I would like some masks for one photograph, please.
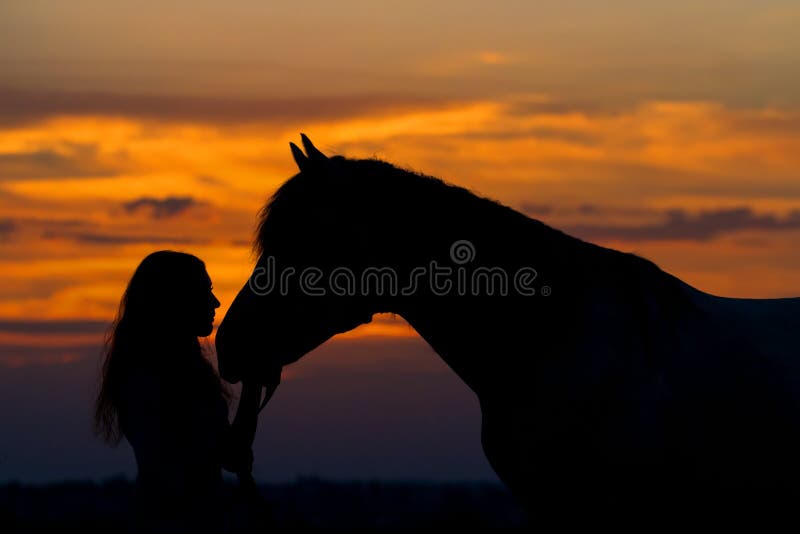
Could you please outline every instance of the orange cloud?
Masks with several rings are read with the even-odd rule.
[[[148,105],[166,105],[173,100],[104,101],[127,109],[125,116],[102,116],[102,106],[80,113],[9,124],[0,130],[0,168],[17,169],[0,178],[0,269],[0,318],[111,319],[132,270],[146,254],[161,247],[192,251],[205,260],[225,309],[253,268],[249,245],[257,210],[280,183],[296,172],[286,144],[303,128],[324,151],[356,157],[379,157],[459,184],[518,208],[537,207],[531,214],[556,227],[575,230],[608,246],[639,252],[705,290],[738,295],[762,296],[800,293],[800,258],[788,253],[797,235],[788,219],[800,208],[800,111],[781,108],[733,108],[710,102],[651,102],[605,109],[602,105],[564,101],[545,95],[522,94],[502,99],[443,102],[408,100],[399,104],[369,99],[325,113],[294,108],[284,112],[285,124],[270,120],[268,106],[248,117],[233,104],[218,116],[187,105],[183,111],[158,118],[141,110]],[[342,337],[414,336],[403,321],[381,317],[372,324]],[[711,229],[703,246],[648,238],[648,231],[674,232],[678,222],[687,236]],[[737,220],[708,217],[743,207]],[[666,227],[669,210],[682,210],[683,218]],[[159,209],[175,217],[155,217]],[[642,233],[635,242],[630,231]]]

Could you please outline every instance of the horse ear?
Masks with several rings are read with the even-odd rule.
[[[309,160],[303,152],[298,146],[291,142],[290,143],[290,147],[295,161],[298,167],[301,172],[309,167]]]
[[[309,159],[316,162],[320,162],[327,161],[328,158],[320,151],[314,146],[310,140],[305,134],[301,133],[301,139],[307,155]]]

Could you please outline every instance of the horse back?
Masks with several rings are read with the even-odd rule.
[[[794,366],[787,366],[796,352],[796,299],[788,299],[743,316],[698,301],[672,276],[626,276],[585,292],[583,303],[575,302],[571,328],[543,324],[544,330],[560,334],[558,342],[531,344],[529,353],[515,355],[526,360],[508,373],[507,383],[481,398],[484,417],[484,446],[488,457],[502,479],[533,509],[556,509],[560,502],[596,508],[597,513],[624,515],[631,505],[652,512],[694,515],[705,510],[709,517],[746,510],[780,515],[792,509],[800,477],[800,430]]]
[[[756,299],[746,299],[719,297],[704,293],[686,285],[685,291],[695,305],[702,310],[721,328],[726,330],[736,337],[745,340],[754,347],[765,357],[788,372],[797,373],[800,369],[800,298]]]

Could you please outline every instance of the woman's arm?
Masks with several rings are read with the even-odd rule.
[[[262,386],[254,382],[243,381],[239,404],[229,434],[223,466],[226,470],[237,473],[249,473],[252,468],[253,457],[252,452],[252,444],[254,440],[257,428],[257,419],[260,405],[262,401]],[[264,402],[268,401],[272,396],[280,381],[280,368],[272,376],[270,381],[266,386]]]

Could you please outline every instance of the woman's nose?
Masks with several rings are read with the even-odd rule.
[[[221,304],[219,300],[217,299],[215,295],[212,294],[212,300],[214,309],[215,308],[219,308]]]

